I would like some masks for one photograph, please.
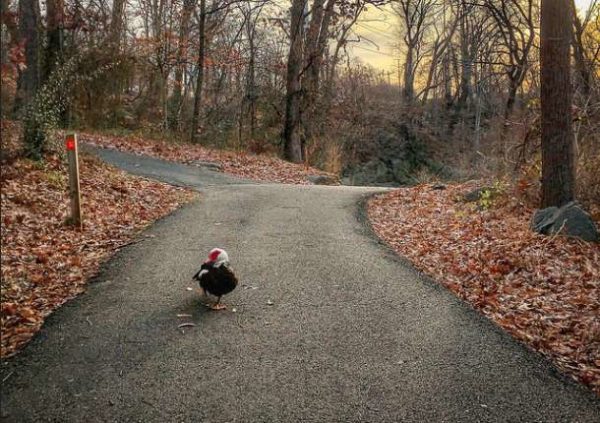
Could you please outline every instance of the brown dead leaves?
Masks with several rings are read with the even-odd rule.
[[[287,162],[276,157],[265,155],[257,155],[244,152],[239,152],[211,149],[195,144],[183,144],[175,142],[170,142],[151,140],[135,136],[119,137],[91,134],[80,134],[80,141],[96,146],[147,155],[171,161],[189,164],[199,161],[215,162],[221,164],[225,172],[239,177],[261,181],[265,181],[294,184],[308,184],[307,175],[323,175],[334,176],[317,169]]]
[[[600,245],[562,237],[544,237],[529,230],[528,223],[533,211],[507,194],[496,200],[490,210],[480,211],[472,204],[466,204],[456,199],[476,186],[472,183],[450,186],[444,191],[432,190],[429,184],[395,191],[372,199],[369,205],[369,216],[376,232],[401,255],[407,257],[418,269],[435,278],[462,298],[468,301],[514,336],[548,357],[559,367],[600,394],[600,269]]]
[[[1,241],[2,302],[0,311],[1,337],[1,357],[10,356],[29,341],[41,326],[46,316],[59,306],[82,291],[86,280],[96,273],[101,263],[149,223],[169,213],[193,196],[190,192],[163,184],[127,175],[90,157],[81,157],[81,181],[84,227],[82,232],[65,224],[68,214],[67,176],[63,160],[52,154],[41,164],[21,159],[2,165],[1,200],[2,208]]]

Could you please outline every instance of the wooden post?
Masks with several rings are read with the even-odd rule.
[[[80,183],[79,178],[78,155],[77,137],[76,134],[68,134],[66,138],[66,147],[68,159],[69,181],[69,193],[71,204],[71,223],[81,229],[82,225],[82,221],[80,195]]]

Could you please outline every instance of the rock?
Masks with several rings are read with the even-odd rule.
[[[557,207],[552,206],[544,209],[539,209],[534,212],[530,226],[533,231],[543,234],[547,234],[547,228],[553,223],[552,216],[558,211]]]
[[[195,161],[191,163],[198,167],[202,167],[215,171],[222,171],[223,167],[220,163],[216,162],[202,161]]]
[[[589,215],[575,202],[570,202],[559,208],[553,207],[537,210],[534,214],[530,225],[532,230],[538,233],[549,235],[557,234],[579,238],[586,241],[596,242],[600,242],[600,236],[595,224]]]
[[[494,194],[496,193],[496,189],[492,187],[487,186],[483,187],[477,188],[463,195],[463,201],[468,202],[473,202],[478,201],[481,199],[484,192],[488,191]]]
[[[446,189],[446,185],[440,183],[436,183],[432,185],[431,189],[434,190],[444,190]]]
[[[308,181],[316,185],[338,185],[339,181],[337,177],[326,175],[308,175],[307,177]]]

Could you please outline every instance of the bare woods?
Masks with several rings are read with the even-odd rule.
[[[294,0],[287,2],[260,0],[144,0],[101,2],[65,0],[2,0],[2,118],[23,121],[27,155],[41,158],[50,128],[81,127],[122,132],[136,131],[169,139],[282,155],[289,161],[311,163],[351,179],[398,184],[443,177],[468,178],[494,175],[512,178],[533,202],[558,205],[576,197],[589,204],[600,198],[598,177],[600,118],[600,5],[594,0],[586,10],[578,10],[574,0],[545,1],[521,0]],[[386,58],[395,66],[383,68],[368,63],[371,56]]]

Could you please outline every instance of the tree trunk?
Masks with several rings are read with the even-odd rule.
[[[51,74],[55,69],[59,61],[62,61],[63,47],[64,17],[64,5],[63,0],[47,0],[47,40],[45,64],[45,71],[43,76],[44,82],[48,80]]]
[[[286,108],[283,133],[284,149],[284,155],[287,160],[298,163],[303,162],[303,154],[300,133],[300,124],[301,118],[300,114],[301,88],[300,76],[302,65],[304,9],[305,4],[305,0],[293,0],[291,8],[290,47],[287,66],[286,97]]]
[[[452,88],[452,84],[450,68],[450,64],[451,58],[450,59],[451,52],[450,48],[449,51],[445,54],[444,59],[442,65],[443,85],[443,89],[445,104],[446,109],[450,109],[453,103],[454,99]]]
[[[469,43],[468,26],[466,23],[467,16],[463,15],[461,18],[460,27],[461,31],[460,50],[461,62],[460,85],[460,95],[456,106],[460,109],[464,109],[467,105],[471,104],[472,96],[472,62],[469,50]]]
[[[577,73],[577,77],[576,82],[578,87],[585,98],[586,98],[590,95],[592,83],[591,78],[591,73],[587,63],[586,64],[585,50],[583,45],[582,36],[584,32],[584,29],[576,11],[576,6],[574,0],[570,0],[571,11],[573,19],[572,36],[572,42],[576,67]]]
[[[196,88],[194,102],[194,106],[191,127],[191,140],[193,143],[196,139],[200,130],[200,114],[202,98],[202,91],[204,79],[205,48],[206,38],[206,33],[205,29],[206,23],[206,0],[200,0],[199,29],[199,50],[197,62],[197,69]]]
[[[507,121],[512,114],[516,101],[517,93],[520,83],[519,85],[518,81],[511,77],[509,81],[509,87],[507,100],[505,105],[504,120]]]
[[[575,158],[572,125],[570,66],[571,19],[565,18],[570,16],[571,11],[568,0],[542,0],[541,5],[541,125],[542,147],[542,207],[560,206],[574,199],[575,191]]]
[[[414,97],[414,49],[412,45],[408,45],[406,55],[404,69],[404,98],[407,103],[411,103]]]
[[[325,117],[325,113],[321,113],[318,117],[316,112],[319,95],[320,75],[328,37],[329,37],[329,28],[334,9],[335,0],[329,0],[323,9],[324,0],[319,0],[314,3],[312,13],[313,17],[308,31],[306,49],[309,53],[308,54],[305,79],[303,82],[304,88],[303,92],[304,96],[303,124],[304,128],[304,144],[317,133],[322,121]]]
[[[195,0],[184,0],[179,35],[175,74],[175,79],[172,96],[169,109],[170,114],[169,121],[169,125],[171,129],[179,129],[180,123],[180,117],[183,100],[182,94],[183,88],[183,76],[185,71],[187,54],[189,25],[191,14],[195,5]]]
[[[1,53],[1,63],[4,65],[9,63],[9,58],[8,56],[9,50],[19,42],[19,31],[17,23],[16,15],[11,13],[9,9],[10,4],[10,0],[0,0],[0,23],[6,27],[6,32],[2,31],[2,42],[0,43],[2,52]],[[9,38],[9,41],[6,39]]]
[[[248,65],[248,70],[247,93],[249,104],[250,137],[254,142],[256,125],[256,103],[258,96],[258,92],[255,81],[255,54],[256,56],[254,41],[255,30],[253,27],[249,36],[250,58]]]
[[[19,14],[20,18],[19,27],[19,35],[25,46],[25,60],[26,68],[19,73],[15,103],[15,111],[19,112],[22,108],[30,103],[35,95],[40,85],[40,9],[38,0],[19,0]]]
[[[120,48],[121,37],[123,29],[123,18],[126,4],[126,0],[114,0],[113,5],[111,21],[110,28],[110,34],[112,46],[111,46],[117,53]]]

